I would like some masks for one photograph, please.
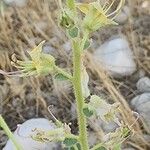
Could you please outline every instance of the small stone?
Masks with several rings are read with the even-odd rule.
[[[146,77],[141,78],[139,81],[138,81],[136,85],[138,90],[141,92],[150,92],[150,78]]]
[[[120,37],[113,39],[106,42],[97,49],[93,54],[96,61],[97,62],[101,65],[103,65],[110,74],[111,75],[115,77],[129,76],[130,75],[136,71],[136,65],[133,58],[133,54],[131,49],[130,49],[128,41],[124,38]]]
[[[129,7],[128,6],[124,6],[122,10],[117,16],[115,19],[116,22],[120,24],[122,24],[126,23],[129,17],[130,13]]]
[[[134,110],[138,112],[140,116],[144,126],[148,133],[150,133],[150,114],[149,116],[150,112],[150,93],[145,93],[140,95],[139,95],[132,99],[131,104],[134,109]]]
[[[97,143],[98,139],[98,138],[95,132],[91,131],[89,133],[88,141],[90,146],[93,146]]]
[[[145,75],[145,71],[142,69],[141,68],[138,72],[139,76],[139,78],[143,78]]]
[[[71,112],[72,120],[78,119],[77,118],[76,106],[73,102],[71,105]]]
[[[49,44],[47,42],[43,47],[42,53],[43,51],[43,53],[53,55],[55,53],[56,49]]]
[[[22,109],[22,100],[18,97],[14,98],[12,98],[12,106],[16,109],[21,111]]]
[[[144,102],[144,104],[150,101],[150,93],[144,93],[142,94],[137,96],[131,100],[131,105],[134,107],[132,108],[137,108],[143,104]]]
[[[114,122],[106,123],[100,119],[95,117],[96,116],[93,116],[89,118],[89,125],[93,130],[98,131],[102,131],[106,134],[110,132],[114,132],[118,127],[118,125]]]
[[[23,7],[27,4],[27,0],[4,0],[5,3],[9,5],[15,5],[19,7]]]
[[[105,133],[113,132],[119,127],[115,122],[111,122],[107,124],[107,123],[102,122],[102,128]]]
[[[150,135],[146,134],[143,135],[143,136],[146,141],[146,142],[150,143]]]
[[[22,124],[18,126],[18,127],[14,133],[14,135],[17,141],[23,148],[23,150],[32,150],[36,149],[45,150],[52,150],[57,147],[57,144],[52,142],[47,143],[43,143],[38,141],[33,140],[31,137],[32,134],[33,136],[33,130],[38,129],[46,131],[48,131],[52,130],[56,128],[54,124],[48,120],[43,118],[40,118],[36,119],[32,119],[28,120]],[[8,141],[3,149],[4,150],[15,150],[15,148],[11,140],[8,140]]]
[[[124,150],[136,150],[133,148],[124,148],[126,149],[121,149]]]
[[[63,48],[66,52],[70,52],[71,50],[71,43],[69,41],[65,43],[62,45]]]
[[[43,31],[47,29],[48,25],[46,22],[42,21],[41,21],[39,22],[38,22],[35,24],[36,28]]]
[[[147,0],[142,3],[142,8],[149,8],[150,6],[150,2]]]

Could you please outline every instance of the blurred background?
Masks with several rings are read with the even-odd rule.
[[[121,105],[121,109],[123,117],[123,121],[134,130],[134,134],[122,144],[122,150],[150,150],[150,0],[126,0],[126,3],[121,12],[114,20],[120,24],[116,26],[107,27],[93,34],[91,47],[88,51],[85,57],[85,62],[90,78],[89,87],[92,93],[94,93],[104,98],[110,102],[119,102]],[[11,64],[11,56],[15,53],[20,59],[26,59],[26,52],[30,50],[42,41],[47,40],[43,48],[43,52],[53,55],[56,59],[56,63],[61,67],[71,72],[72,62],[71,63],[72,56],[71,45],[64,31],[59,27],[58,22],[59,7],[57,0],[0,0],[0,69],[8,72],[17,70]],[[51,120],[51,116],[47,108],[49,105],[53,105],[53,114],[60,120],[67,123],[72,122],[71,128],[74,134],[78,132],[76,116],[74,98],[71,85],[66,81],[58,82],[51,76],[21,78],[17,77],[8,77],[0,74],[0,114],[2,114],[12,131],[15,131],[17,125],[31,118],[45,117]],[[91,146],[101,136],[101,132],[106,133],[115,130],[116,127],[114,123],[106,124],[100,120],[89,120],[89,130],[91,139],[89,139]],[[0,150],[5,145],[7,138],[2,130],[0,128]],[[138,121],[135,121],[136,117],[132,111],[138,112],[139,116]],[[103,4],[106,0],[102,0]],[[119,1],[119,0],[116,1],[116,5]]]

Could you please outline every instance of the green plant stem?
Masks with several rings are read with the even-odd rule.
[[[72,78],[72,75],[71,75],[62,69],[56,66],[53,68],[57,71],[56,72],[60,73],[69,79],[72,80],[73,76]]]
[[[75,144],[75,146],[73,146],[74,150],[78,150],[78,148]]]
[[[96,145],[92,148],[89,150],[96,150],[101,147],[102,147],[102,143],[100,143]]]
[[[81,45],[81,50],[84,50],[84,48],[86,41],[87,40],[89,36],[89,32],[88,31],[84,31],[83,37]]]
[[[11,139],[16,148],[16,150],[23,150],[21,146],[20,144],[19,146],[19,144],[16,140],[9,128],[1,115],[0,116],[0,127],[2,127],[6,134],[9,138],[10,139]]]
[[[81,145],[81,149],[84,150],[89,150],[87,135],[87,123],[86,118],[83,113],[84,102],[85,104],[82,92],[81,81],[81,63],[82,65],[81,54],[82,48],[81,48],[79,40],[77,41],[73,41],[73,66],[74,64],[73,71],[73,83],[75,95],[77,107],[78,120],[79,130],[79,140]]]

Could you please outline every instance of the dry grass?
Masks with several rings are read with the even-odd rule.
[[[0,69],[11,71],[16,69],[12,67],[10,62],[12,53],[16,53],[20,57],[24,59],[26,58],[26,50],[30,49],[43,40],[47,41],[46,46],[50,45],[53,49],[52,53],[56,58],[59,65],[70,70],[71,65],[70,56],[72,55],[64,50],[63,45],[67,40],[64,32],[56,25],[58,12],[57,5],[53,0],[33,0],[35,1],[29,0],[28,6],[24,8],[7,7],[1,15],[0,22]],[[137,94],[135,86],[137,73],[141,69],[145,71],[148,76],[150,73],[150,41],[148,33],[149,29],[149,22],[148,18],[150,14],[149,10],[143,9],[141,8],[142,0],[135,0],[131,1],[129,0],[128,4],[131,12],[131,16],[127,24],[123,25],[98,32],[93,36],[95,40],[101,43],[107,39],[112,35],[121,33],[125,34],[128,38],[134,53],[135,59],[138,66],[138,71],[133,76],[126,78],[117,80],[110,77],[102,66],[97,66],[92,60],[92,54],[86,54],[86,62],[91,79],[90,84],[91,90],[95,93],[104,93],[109,100],[121,103],[122,116],[124,121],[130,126],[135,122],[135,118],[129,105],[130,100]],[[49,118],[51,117],[47,110],[48,105],[53,105],[55,106],[53,111],[56,117],[66,122],[72,122],[73,133],[77,131],[76,126],[76,121],[72,119],[71,115],[67,116],[66,114],[70,114],[70,106],[74,99],[71,88],[65,83],[58,83],[51,77],[41,77],[37,78],[31,77],[27,79],[10,78],[2,76],[0,76],[0,113],[2,113],[12,130],[14,130],[17,124],[34,117],[43,117]],[[143,135],[146,131],[140,121],[134,124],[133,127],[135,131],[135,136],[131,137],[126,143],[140,150],[144,150],[148,149],[148,143],[143,139]],[[5,142],[5,138],[3,135],[3,131],[0,131],[0,142],[2,146]]]

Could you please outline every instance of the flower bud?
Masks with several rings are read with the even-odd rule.
[[[114,3],[114,0],[108,7],[107,5],[102,7],[103,6],[101,6],[99,1],[93,2],[88,4],[84,3],[77,3],[76,6],[79,10],[85,14],[85,19],[84,17],[83,25],[84,29],[90,31],[88,32],[92,32],[98,30],[98,29],[108,25],[117,25],[117,23],[113,21],[113,20],[119,12],[122,7],[124,3],[124,0],[120,0],[120,2],[117,8],[114,12],[108,13],[110,9]]]
[[[71,11],[69,10],[64,10],[61,15],[60,20],[60,25],[65,28],[67,29],[71,29],[75,24],[73,19],[72,16],[73,15]]]
[[[121,124],[120,123],[117,118],[116,116],[118,105],[119,104],[114,103],[116,104],[112,104],[112,105],[107,103],[106,101],[99,97],[95,95],[92,95],[90,101],[88,105],[90,106],[88,107],[92,107],[95,112],[96,116],[100,118],[107,123],[111,121],[113,121],[117,123],[117,124]]]
[[[30,52],[29,53],[29,54],[31,58],[31,60],[20,61],[13,57],[13,60],[12,65],[19,69],[19,73],[18,71],[12,73],[11,75],[25,76],[38,75],[43,75],[51,73],[54,69],[55,65],[55,58],[52,56],[51,55],[42,53],[42,50],[43,44],[46,42],[44,41],[42,42]]]

